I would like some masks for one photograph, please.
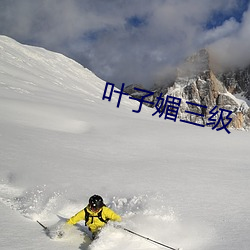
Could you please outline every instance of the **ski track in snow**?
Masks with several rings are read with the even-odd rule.
[[[2,112],[2,121],[15,122],[13,123],[24,125],[30,127],[62,132],[78,134],[79,133],[84,133],[88,131],[91,127],[87,122],[80,120],[75,119],[70,117],[65,114],[66,112],[61,109],[57,108],[52,108],[48,105],[34,104],[31,107],[30,103],[11,101],[6,100],[1,102],[0,111],[0,115]],[[8,114],[4,114],[4,109],[5,111],[7,107],[9,111]],[[20,109],[22,110],[20,113]]]
[[[126,232],[121,229],[117,229],[113,227],[112,223],[104,228],[100,234],[98,239],[91,243],[89,239],[87,230],[82,221],[79,225],[67,230],[63,238],[59,240],[56,236],[58,230],[63,227],[65,220],[58,220],[57,213],[69,218],[76,211],[83,208],[81,204],[66,200],[62,193],[51,193],[45,185],[41,187],[37,187],[30,190],[25,190],[12,186],[11,183],[0,183],[0,201],[9,208],[16,211],[26,218],[35,222],[37,220],[47,223],[45,224],[50,230],[50,236],[53,240],[65,242],[70,245],[79,243],[79,249],[86,250],[86,249],[93,250],[119,249],[120,247],[124,247],[123,243],[118,243],[122,240],[128,242],[126,249],[142,249],[146,250],[155,249],[163,249],[156,244]],[[191,249],[198,246],[204,244],[204,239],[200,242],[196,239],[200,225],[196,225],[196,229],[186,225],[178,217],[171,208],[164,206],[164,197],[161,195],[142,195],[128,198],[107,197],[109,201],[107,205],[119,213],[123,218],[122,226],[149,238],[153,236],[153,239],[163,243],[161,239],[166,239],[169,245],[177,248],[177,244],[187,245],[185,249]]]

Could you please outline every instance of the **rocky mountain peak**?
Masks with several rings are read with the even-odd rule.
[[[201,49],[201,50],[189,57],[178,67],[177,72],[177,77],[194,77],[198,75],[202,76],[200,75],[206,74],[206,72],[210,70],[210,58],[209,53],[207,49]]]
[[[236,71],[219,74],[214,72],[211,58],[208,50],[202,49],[193,55],[187,58],[184,63],[179,66],[176,80],[173,85],[168,90],[167,94],[182,98],[183,101],[180,109],[181,111],[179,115],[182,118],[190,120],[194,120],[199,123],[205,123],[209,116],[209,111],[213,109],[216,105],[217,110],[224,109],[229,110],[233,112],[231,116],[233,120],[230,126],[237,128],[248,128],[250,125],[250,109],[245,101],[237,98],[232,94],[237,93],[245,93],[246,98],[248,93],[250,93],[249,89],[250,71],[246,70],[234,72]],[[193,107],[189,105],[185,104],[185,102],[190,102],[202,105],[207,106],[204,119],[193,115],[188,114],[184,111],[199,112],[205,112],[201,110],[203,109],[196,106]]]
[[[182,99],[178,114],[178,118],[201,124],[206,124],[211,114],[209,113],[215,106],[217,111],[221,109],[232,111],[231,118],[234,118],[230,124],[231,127],[241,129],[250,127],[250,109],[245,100],[237,98],[232,94],[241,93],[250,99],[250,66],[246,69],[237,70],[220,73],[216,72],[214,65],[211,65],[213,61],[208,50],[206,49],[202,49],[186,59],[178,68],[176,78],[171,85],[167,84],[153,89],[155,95],[148,100],[157,104],[159,93],[163,93],[164,97],[171,96]],[[205,115],[203,117],[187,113],[192,112]],[[134,95],[138,94],[130,90],[130,94]],[[206,110],[200,106],[207,106]],[[218,114],[215,118],[219,119],[219,111]],[[193,103],[198,105],[191,105],[187,103]],[[151,105],[152,108],[155,105]]]

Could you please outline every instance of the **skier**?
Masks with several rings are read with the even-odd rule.
[[[106,207],[101,196],[97,195],[94,195],[89,198],[89,203],[86,207],[70,218],[67,222],[67,224],[71,225],[75,224],[81,220],[85,220],[85,224],[89,229],[92,233],[92,238],[94,239],[97,235],[101,228],[105,226],[105,225],[109,220],[121,222],[121,217],[112,210],[110,208]]]

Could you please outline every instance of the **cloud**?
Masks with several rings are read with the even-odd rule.
[[[226,37],[230,36],[238,31],[240,27],[240,25],[233,17],[228,20],[225,20],[223,24],[220,26],[218,26],[209,30],[204,31],[204,33],[202,37],[201,35],[200,43],[203,44],[210,44],[214,42],[218,41]]]
[[[123,82],[127,84],[134,83],[141,83],[149,85],[157,81],[163,81],[167,77],[167,73],[184,58],[201,48],[213,44],[214,51],[220,52],[223,46],[232,47],[239,43],[243,44],[245,39],[249,40],[248,21],[248,15],[246,11],[242,23],[233,17],[234,12],[239,9],[239,1],[235,0],[199,0],[153,0],[132,0],[128,1],[120,0],[74,0],[70,1],[64,0],[53,0],[35,1],[29,0],[15,1],[1,0],[0,5],[0,33],[10,36],[22,42],[41,46],[64,54],[78,61],[105,80],[119,84]],[[207,25],[215,17],[214,12],[228,18],[218,25],[215,19],[213,29],[208,29]],[[247,49],[247,43],[242,47]],[[238,34],[237,38],[232,34]]]
[[[218,64],[223,65],[226,67],[244,67],[250,64],[250,57],[249,53],[250,49],[250,9],[243,14],[242,22],[237,24],[239,26],[235,29],[233,29],[233,32],[229,33],[220,39],[215,40],[214,42],[210,44],[210,50],[213,54],[214,57]],[[225,24],[219,29],[227,29],[227,24]]]

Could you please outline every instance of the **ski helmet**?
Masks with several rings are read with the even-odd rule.
[[[104,204],[103,201],[102,197],[98,195],[95,195],[91,196],[89,200],[89,204],[90,208],[94,210],[98,210],[103,207]]]

